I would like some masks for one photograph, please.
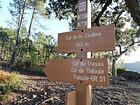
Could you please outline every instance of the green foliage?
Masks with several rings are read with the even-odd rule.
[[[8,83],[11,87],[11,88],[15,89],[16,88],[21,88],[22,87],[21,78],[17,73],[13,72],[11,74],[8,82],[10,83]]]
[[[0,101],[4,101],[9,98],[10,95],[9,94],[5,94],[0,96]]]
[[[36,11],[36,13],[40,14],[40,15],[45,17],[49,15],[46,13],[45,6],[44,7],[46,0],[27,0],[27,5],[26,3],[27,7],[27,8],[31,9],[35,9]]]
[[[127,68],[117,68],[117,76],[119,76],[123,73],[127,71]]]
[[[32,67],[24,66],[19,66],[15,68],[16,70],[17,71],[22,74],[24,74],[24,73],[29,75],[40,76],[45,76],[44,71],[44,65],[33,65]]]
[[[13,90],[18,88],[22,88],[22,84],[21,79],[19,75],[17,73],[13,72],[10,74],[6,72],[1,72],[1,75],[4,75],[2,76],[1,77],[2,80],[2,78],[5,79],[3,83],[3,81],[0,82],[0,101],[2,101],[8,99],[10,95]],[[5,77],[6,76],[8,77]]]
[[[30,42],[30,46],[27,45],[28,41],[27,37],[26,39],[27,30],[23,30],[21,34],[21,38],[20,36],[19,39],[18,45],[16,49],[17,53],[15,58],[15,62],[14,65],[16,66],[25,65],[23,66],[33,67],[35,65],[45,65],[45,61],[56,57],[57,56],[57,52],[55,51],[54,50],[56,46],[56,42],[53,36],[49,35],[47,36],[43,33],[42,32],[36,33],[33,35],[37,37],[32,41],[33,40],[29,40]],[[8,61],[11,59],[12,53],[14,49],[15,41],[15,31],[9,28],[0,28],[0,55],[1,59]]]
[[[10,94],[11,92],[11,90],[10,85],[6,84],[1,84],[0,86],[1,94],[4,94],[2,95],[6,94]]]
[[[14,30],[13,30],[10,28],[0,28],[0,54],[2,55],[0,55],[3,60],[9,60],[10,58],[10,54],[12,50],[14,45],[14,41],[16,41],[12,38],[15,38]]]
[[[10,94],[11,94],[12,90],[10,86],[11,85],[5,84],[0,84],[0,93],[1,91],[0,96],[0,101],[4,101],[9,98]]]
[[[77,14],[77,8],[76,3],[77,5],[78,0],[49,0],[49,1],[48,5],[50,6],[46,7],[46,9],[49,14],[54,13],[55,13],[56,17],[58,17],[61,21],[61,19],[68,18],[70,16],[72,16],[72,14]]]
[[[6,86],[8,89],[10,88],[10,89],[21,88],[22,87],[21,77],[17,73],[13,72],[12,73],[4,72],[1,71],[1,73],[0,73],[0,83],[2,86]],[[9,88],[7,86],[9,86]]]

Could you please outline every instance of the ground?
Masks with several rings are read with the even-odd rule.
[[[39,76],[20,75],[22,79],[23,87],[25,88],[19,89],[15,89],[12,93],[10,99],[0,103],[2,105],[65,105],[65,94],[70,91],[75,90],[74,86],[68,83],[54,82],[48,80],[47,77]],[[112,85],[110,82],[111,85],[107,88],[94,88],[93,86],[93,98],[92,105],[140,105],[140,82],[136,81],[128,81],[116,79],[116,83]]]

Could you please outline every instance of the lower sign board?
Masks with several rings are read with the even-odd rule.
[[[107,26],[95,27],[87,29],[81,30],[83,31],[79,30],[71,32],[60,33],[58,36],[58,51],[61,52],[75,52],[73,53],[83,51],[91,52],[94,51],[92,52],[103,51],[110,51],[115,50],[115,29],[114,25],[109,25]]]
[[[45,70],[45,74],[47,75],[48,79],[54,81],[69,82],[74,84],[78,84],[79,83],[91,85],[98,86],[108,86],[109,82],[108,71],[108,66],[107,59],[105,58],[88,58],[86,59],[58,59],[52,60],[46,65]]]

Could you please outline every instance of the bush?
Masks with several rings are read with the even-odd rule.
[[[36,76],[46,76],[44,72],[44,67],[42,66],[33,66],[32,68],[30,67],[21,66],[19,67],[15,68],[17,67],[13,68],[13,69],[21,74],[25,74],[26,76],[26,74]]]
[[[3,84],[8,84],[10,86],[14,88],[19,87],[21,87],[21,79],[19,75],[18,74],[18,73],[13,72],[11,73],[0,70],[0,83]]]
[[[9,76],[10,78],[10,74],[11,73],[7,72],[0,70],[0,83],[4,83],[8,82]]]
[[[7,84],[1,84],[0,82],[0,101],[4,101],[4,100],[8,99],[12,91],[10,86]]]
[[[120,76],[126,79],[126,80],[135,81],[139,81],[140,79],[140,74],[136,72],[130,71],[125,71],[127,72],[123,72]]]
[[[21,79],[19,75],[17,73],[13,72],[12,72],[9,78],[8,84],[12,87],[10,88],[18,88],[22,87],[21,83]]]
[[[1,94],[4,94],[2,95],[7,94],[11,92],[11,89],[9,85],[7,84],[1,84],[0,87]]]
[[[10,73],[0,70],[0,101],[2,101],[6,99],[8,99],[8,98],[13,90],[19,88],[23,87],[22,86],[21,80],[20,76],[16,73],[15,72],[11,73]]]
[[[125,68],[117,68],[117,76],[119,76],[123,73],[127,71],[127,69]]]
[[[1,91],[0,96],[0,101],[2,101],[8,99],[8,97],[9,97],[12,90],[11,89],[9,85],[7,84],[0,84],[0,93]]]

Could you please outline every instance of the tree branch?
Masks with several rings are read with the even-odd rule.
[[[114,22],[115,26],[116,26],[118,22],[120,17],[124,11],[123,9],[122,12],[121,10]]]
[[[102,10],[98,15],[92,24],[96,23],[97,26],[100,26],[99,21],[101,17],[106,10],[108,6],[112,3],[112,0],[107,0]]]
[[[121,57],[120,56],[128,51],[128,48],[129,47],[131,47],[138,43],[140,43],[140,40],[136,42],[132,41],[131,45],[130,43],[127,48],[122,51],[121,48],[120,49],[120,54],[116,55],[117,58]],[[120,47],[122,46],[118,46]]]
[[[134,21],[140,26],[140,1],[138,0],[125,0],[125,3],[129,10]]]

